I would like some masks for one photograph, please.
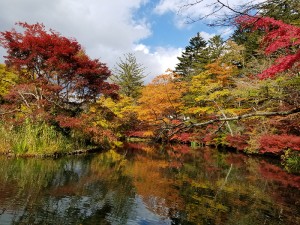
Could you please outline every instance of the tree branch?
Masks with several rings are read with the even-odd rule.
[[[264,117],[281,116],[285,116],[298,113],[300,112],[300,108],[296,108],[288,111],[272,112],[256,112],[242,115],[233,117],[219,118],[214,119],[199,123],[192,123],[189,125],[184,126],[181,128],[177,129],[173,132],[168,135],[169,138],[183,130],[188,130],[194,127],[200,127],[215,123],[220,122],[224,122],[240,120],[252,117]]]
[[[16,112],[20,112],[22,111],[18,109],[14,109],[16,110],[13,110],[5,112],[0,112],[0,115],[4,115]]]

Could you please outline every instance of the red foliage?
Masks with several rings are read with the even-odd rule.
[[[259,139],[260,149],[260,153],[264,153],[283,154],[283,150],[289,149],[293,150],[300,151],[300,138],[299,136],[289,135],[264,135]]]
[[[218,136],[217,135],[215,131],[218,129],[218,125],[216,124],[210,124],[204,129],[194,130],[190,138],[191,140],[199,143],[203,143],[208,145],[212,145],[216,144],[214,139]],[[214,117],[209,117],[209,119],[213,118]]]
[[[172,120],[171,123],[171,124],[176,125],[178,125],[182,123],[182,121],[177,119],[176,120]]]
[[[190,152],[191,151],[191,147],[187,145],[183,145],[179,144],[181,145],[173,145],[172,147],[173,151],[174,151],[180,154],[186,154]]]
[[[282,118],[274,117],[276,118],[270,118],[269,123],[272,127],[276,128],[277,131],[281,133],[298,136],[300,135],[300,122],[299,117],[296,113],[296,115],[292,115]]]
[[[192,136],[192,134],[190,133],[177,133],[179,134],[175,134],[170,140],[173,141],[177,141],[183,143],[189,143]]]
[[[83,122],[81,118],[73,117],[71,117],[60,115],[56,117],[56,121],[59,122],[60,127],[69,128],[77,128],[77,129],[82,127],[84,123]]]
[[[129,137],[146,138],[150,137],[146,134],[149,132],[145,131],[130,131],[128,132],[127,132],[126,136]]]
[[[300,187],[300,176],[288,173],[279,167],[271,164],[264,161],[261,161],[260,165],[260,169],[262,176],[266,178],[268,181],[272,181],[279,182],[284,187],[289,187],[287,186],[295,187],[299,189]]]
[[[245,164],[247,160],[247,157],[245,155],[232,153],[230,154],[231,153],[227,154],[225,159],[227,164],[229,164],[227,165],[233,164],[235,168],[245,168]]]
[[[243,28],[248,27],[252,27],[253,30],[264,30],[266,33],[262,41],[262,44],[265,45],[265,54],[271,54],[281,49],[285,49],[286,55],[281,57],[276,60],[275,64],[270,67],[257,76],[259,76],[262,79],[274,77],[276,74],[287,70],[294,66],[299,67],[300,55],[300,50],[296,51],[295,53],[291,53],[290,47],[294,46],[298,46],[300,43],[300,28],[296,26],[290,25],[272,18],[266,17],[258,17],[242,16],[237,19],[237,23],[239,23]]]
[[[250,138],[246,135],[238,135],[230,136],[232,135],[227,135],[225,140],[227,141],[227,145],[230,147],[232,147],[238,150],[243,151],[247,146],[248,148],[248,144],[247,142],[249,139]]]
[[[22,34],[13,29],[0,33],[0,44],[7,49],[6,64],[15,68],[19,73],[21,84],[16,87],[8,97],[13,103],[17,105],[26,101],[28,106],[38,105],[38,107],[44,107],[47,102],[47,105],[63,107],[68,110],[71,105],[93,101],[102,93],[116,96],[115,92],[118,86],[112,85],[105,81],[111,75],[106,65],[97,60],[91,60],[85,53],[81,46],[76,40],[67,38],[52,30],[47,32],[42,24],[30,25],[26,23],[19,23],[17,24],[25,30]],[[23,89],[23,94],[18,92]]]

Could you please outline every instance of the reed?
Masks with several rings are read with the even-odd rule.
[[[5,124],[0,124],[0,152],[5,153],[13,153],[19,155],[47,155],[55,153],[61,153],[75,150],[83,147],[81,142],[69,137],[64,136],[63,134],[56,130],[54,126],[49,125],[44,122],[34,123],[28,120],[27,119],[24,123],[18,126],[10,127],[5,126]]]

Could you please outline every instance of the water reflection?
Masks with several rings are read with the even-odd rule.
[[[133,143],[118,151],[112,150],[99,154],[66,158],[57,160],[41,159],[13,159],[1,158],[0,177],[0,224],[116,224],[264,224],[300,224],[300,176],[285,173],[279,166],[264,159],[253,158],[238,154],[218,152],[209,148],[191,149],[187,146],[153,146]]]

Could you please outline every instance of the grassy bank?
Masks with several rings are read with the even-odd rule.
[[[87,147],[81,140],[71,136],[67,136],[56,130],[54,126],[51,126],[43,122],[39,123],[32,123],[27,121],[22,124],[18,126],[9,126],[0,122],[0,153],[4,154],[27,155],[27,156],[34,155],[44,155],[61,154],[73,151],[77,149],[83,149]]]

